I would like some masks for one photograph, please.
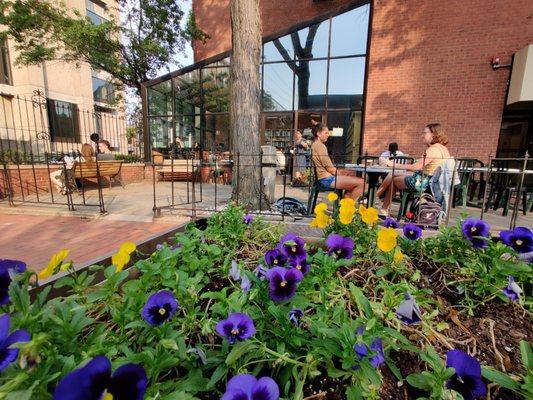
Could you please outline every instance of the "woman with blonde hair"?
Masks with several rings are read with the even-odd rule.
[[[89,143],[84,143],[81,148],[81,155],[77,157],[72,157],[67,155],[63,156],[64,168],[62,166],[57,170],[50,174],[51,182],[54,186],[59,194],[66,194],[66,187],[65,183],[67,179],[64,173],[68,173],[74,166],[76,162],[96,162],[95,153],[93,148]]]
[[[432,123],[425,126],[422,139],[427,147],[424,157],[420,159],[415,163],[411,165],[407,164],[399,166],[402,170],[414,171],[414,174],[400,174],[396,175],[389,174],[378,189],[377,192],[378,197],[384,197],[383,204],[379,214],[384,216],[388,216],[388,211],[393,198],[398,190],[407,189],[420,192],[425,190],[429,184],[431,177],[437,168],[445,159],[450,158],[450,154],[446,146],[448,143],[448,139],[440,124],[436,123]]]

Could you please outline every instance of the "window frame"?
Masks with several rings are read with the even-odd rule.
[[[8,43],[7,38],[0,41],[0,51],[1,55],[0,66],[0,84],[13,85],[13,77],[11,67],[9,51],[9,47]]]
[[[78,108],[77,104],[68,102],[61,100],[47,98],[46,101],[48,121],[48,126],[50,134],[50,142],[63,141],[71,141],[75,143],[80,142],[80,119],[78,113]],[[65,109],[67,106],[71,115],[68,117],[72,125],[73,131],[71,135],[64,135],[63,129],[58,120],[57,107],[59,106]],[[62,102],[64,105],[57,104]]]

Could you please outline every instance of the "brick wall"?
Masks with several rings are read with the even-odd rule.
[[[389,141],[397,138],[401,148],[412,154],[420,154],[425,146],[421,141],[421,133],[426,123],[441,122],[450,136],[450,149],[453,154],[474,156],[485,160],[489,154],[495,155],[499,134],[509,73],[509,69],[491,70],[490,61],[493,56],[499,56],[504,64],[510,63],[512,54],[533,40],[533,2],[529,0],[453,0],[444,2],[428,0],[375,0],[370,52],[364,131],[364,149],[371,153],[382,151]]]
[[[34,195],[38,190],[39,194],[50,192],[50,172],[57,171],[58,167],[50,166],[50,170],[44,165],[37,165],[33,168],[27,165],[21,165],[20,168],[13,166],[8,166],[8,172],[10,179],[12,189],[15,196],[19,196],[23,190],[25,195]],[[141,181],[145,178],[145,170],[147,171],[146,175],[146,179],[152,179],[150,168],[145,168],[145,164],[123,164],[121,170],[121,177],[124,184]],[[4,171],[0,169],[0,189],[3,193],[7,193]],[[96,182],[96,179],[88,179],[89,182]],[[105,183],[103,187],[107,187]]]
[[[424,147],[420,137],[425,123],[441,122],[450,135],[450,153],[485,159],[496,151],[510,69],[491,70],[490,59],[497,55],[503,64],[509,63],[513,53],[533,41],[533,0],[374,0],[364,128],[363,151],[374,153],[382,152],[390,141],[398,141],[402,150],[411,154],[422,154]],[[310,0],[261,0],[264,37],[270,35],[329,11],[358,3],[351,1],[326,1],[316,3]],[[228,0],[195,0],[193,4],[198,25],[212,37],[205,45],[195,43],[195,62],[230,49],[231,37]]]

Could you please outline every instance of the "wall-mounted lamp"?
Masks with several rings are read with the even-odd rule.
[[[500,58],[498,57],[493,57],[491,60],[491,65],[493,69],[494,70],[502,68],[511,68],[512,66],[512,64],[501,64]]]

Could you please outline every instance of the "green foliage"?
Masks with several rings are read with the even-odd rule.
[[[420,357],[426,364],[431,371],[425,371],[407,376],[406,381],[412,386],[429,393],[429,399],[445,399],[444,392],[450,392],[445,389],[445,383],[449,378],[453,376],[455,372],[453,368],[447,368],[435,350],[432,346],[428,346],[425,351],[420,353]]]
[[[184,16],[179,2],[172,0],[160,0],[146,1],[130,0],[117,2],[117,6],[111,4],[106,10],[106,17],[96,24],[78,10],[67,7],[61,3],[49,0],[18,0],[13,2],[3,2],[0,11],[0,23],[4,28],[0,35],[12,38],[19,54],[15,62],[26,65],[36,65],[43,61],[59,59],[75,63],[86,62],[94,69],[108,72],[116,83],[139,89],[140,83],[154,77],[159,70],[173,60],[174,56],[184,50],[185,40],[206,39],[194,22],[189,22],[185,30],[180,26]],[[192,16],[188,21],[195,21]]]

